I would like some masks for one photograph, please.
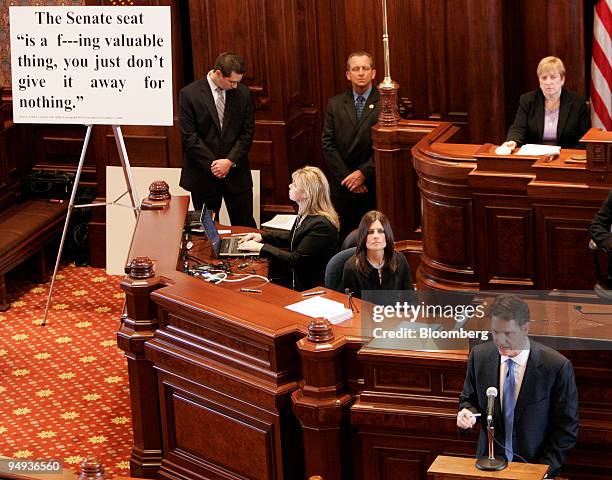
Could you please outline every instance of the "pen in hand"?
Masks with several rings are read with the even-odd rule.
[[[322,290],[318,291],[303,293],[302,296],[307,297],[321,294],[325,294],[326,292]]]

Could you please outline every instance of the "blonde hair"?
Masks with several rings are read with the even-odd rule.
[[[540,61],[537,68],[537,76],[540,77],[543,73],[548,72],[558,73],[561,77],[565,77],[565,68],[563,62],[558,57],[552,56],[547,56]]]
[[[311,166],[306,166],[293,172],[292,177],[293,182],[305,192],[306,196],[302,209],[299,213],[305,215],[321,215],[325,217],[338,229],[340,225],[338,216],[332,204],[330,197],[330,189],[329,184],[324,174],[319,168]]]

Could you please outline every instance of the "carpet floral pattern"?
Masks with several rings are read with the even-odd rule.
[[[56,280],[52,302],[46,326],[41,325],[49,285],[35,285],[23,280],[9,280],[9,292],[12,302],[8,312],[0,312],[0,455],[23,459],[63,459],[65,468],[76,468],[84,456],[95,456],[101,459],[109,475],[129,475],[129,458],[132,439],[130,404],[126,360],[116,343],[116,334],[125,296],[119,286],[120,277],[106,275],[102,269],[69,265],[61,269]]]

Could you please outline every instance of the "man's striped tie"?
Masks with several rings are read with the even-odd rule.
[[[224,93],[223,89],[217,87],[216,92],[217,90],[217,97],[215,103],[218,115],[219,123],[219,124],[222,129],[223,125],[224,115],[225,104]]]

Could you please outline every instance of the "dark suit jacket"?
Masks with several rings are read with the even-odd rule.
[[[612,191],[610,191],[608,198],[604,202],[590,224],[589,231],[592,238],[598,247],[605,249],[608,253],[608,277],[612,280],[612,234],[611,230],[612,222]]]
[[[292,289],[295,278],[295,290],[300,291],[324,284],[325,268],[329,260],[338,250],[338,231],[326,217],[318,215],[309,215],[302,222],[300,226],[296,228],[297,220],[290,232],[282,231],[264,232],[262,236],[263,246],[259,255],[272,259],[271,271],[278,271],[278,282]]]
[[[374,165],[374,154],[371,137],[371,127],[376,124],[378,119],[380,98],[378,91],[374,85],[364,107],[361,119],[357,122],[354,99],[352,89],[331,98],[328,103],[322,135],[322,145],[324,157],[328,167],[336,180],[340,182],[348,175],[359,168],[366,178],[366,185],[370,191],[375,188]]]
[[[215,159],[228,158],[237,166],[231,169],[225,180],[229,192],[236,193],[252,188],[250,168],[247,155],[251,145],[254,131],[254,115],[248,87],[240,83],[237,89],[226,90],[226,97],[223,127],[221,131],[213,95],[206,77],[185,86],[179,93],[179,121],[183,142],[183,168],[181,174],[180,185],[187,190],[210,188],[211,184],[219,181],[210,170],[211,164]]]
[[[573,369],[571,362],[559,353],[530,339],[531,349],[515,409],[513,436],[513,451],[530,462],[550,465],[548,477],[558,475],[561,466],[568,452],[576,443],[578,432],[578,398]],[[488,455],[485,412],[487,404],[486,391],[491,385],[499,389],[500,381],[499,376],[500,354],[492,341],[476,346],[470,353],[464,386],[460,398],[460,409],[467,408],[475,412],[483,412],[481,429],[476,453],[479,457]],[[494,421],[496,438],[502,446],[505,438],[503,417],[498,396],[495,401]],[[504,456],[504,449],[496,443],[495,448],[496,455]],[[522,461],[516,456],[514,461]]]
[[[603,203],[601,207],[593,219],[589,228],[589,231],[593,239],[598,246],[607,250],[612,254],[612,234],[610,230],[612,223],[612,191],[610,191],[608,198]]]
[[[506,137],[507,141],[513,140],[519,145],[530,143],[538,144],[542,143],[544,127],[544,94],[538,89],[524,94],[520,98],[519,105],[514,122],[510,128]],[[563,89],[561,94],[556,144],[564,148],[584,148],[579,145],[579,140],[590,127],[590,121],[584,97]]]
[[[362,298],[361,291],[402,291],[407,292],[406,298],[409,298],[413,291],[413,287],[409,265],[404,255],[395,251],[395,256],[397,260],[397,267],[394,273],[391,271],[388,265],[384,266],[382,272],[382,286],[380,282],[378,272],[375,268],[370,267],[368,275],[364,276],[357,269],[355,256],[348,259],[344,266],[342,283],[343,282],[344,288],[348,288],[357,298]],[[393,298],[388,301],[383,301],[384,304],[393,304],[397,296],[393,295]],[[398,302],[403,299],[397,298]],[[372,297],[372,301],[377,300]]]

